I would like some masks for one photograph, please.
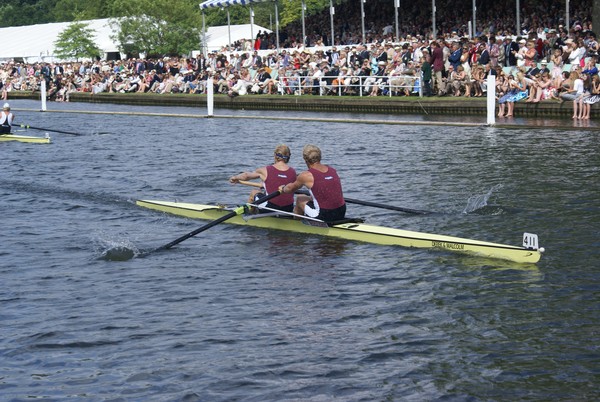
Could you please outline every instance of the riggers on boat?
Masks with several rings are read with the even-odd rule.
[[[0,141],[16,141],[20,142],[31,143],[46,144],[51,142],[51,138],[47,133],[45,137],[26,136],[13,134],[2,134],[0,137]]]
[[[267,214],[260,214],[248,216],[239,214],[224,222],[240,225],[333,237],[376,244],[409,247],[439,249],[477,255],[485,257],[502,259],[522,263],[537,263],[540,259],[544,248],[538,248],[537,235],[524,233],[524,247],[507,245],[443,235],[432,234],[378,226],[352,221],[330,225],[305,219],[293,219],[289,217],[271,216]],[[149,200],[138,200],[137,205],[147,208],[189,218],[209,220],[214,220],[231,213],[232,210],[217,206],[198,204]]]

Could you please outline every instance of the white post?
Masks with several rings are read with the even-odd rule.
[[[46,103],[47,96],[46,89],[46,82],[44,78],[42,77],[41,81],[41,85],[40,89],[41,93],[41,111],[45,111],[47,110]]]
[[[495,91],[496,83],[496,76],[489,73],[487,80],[487,125],[495,125],[495,119],[496,89]]]
[[[473,0],[472,3],[472,25],[473,33],[474,37],[477,33],[476,28],[476,0]]]
[[[516,0],[516,29],[515,33],[518,37],[519,36],[521,31],[520,26],[521,26],[520,19],[520,0]]]
[[[361,18],[362,38],[362,43],[365,44],[366,44],[365,25],[365,19],[364,4],[366,0],[360,0],[361,12]]]
[[[202,53],[206,59],[208,56],[208,51],[206,39],[206,33],[207,33],[205,21],[205,15],[203,10],[202,13],[202,49]]]
[[[228,51],[231,51],[232,49],[231,30],[231,24],[229,7],[227,7],[227,14],[228,32]]]
[[[437,39],[436,22],[436,5],[435,0],[432,0],[432,39]]]
[[[214,104],[214,88],[213,81],[212,77],[208,77],[207,80],[206,84],[207,102],[207,116],[211,117],[215,114],[213,114]]]
[[[334,20],[335,10],[333,4],[333,0],[330,0],[330,18],[331,30],[331,34],[330,45],[333,46],[335,45],[334,26]]]
[[[304,0],[302,0],[301,8],[302,28],[302,45],[305,46],[306,44],[306,38],[305,21],[305,17],[306,5]]]
[[[278,5],[276,0],[274,4],[275,12],[275,17],[276,37],[276,45],[277,53],[281,52],[280,51],[280,41],[279,30]]]
[[[396,34],[395,41],[399,41],[399,24],[398,9],[400,5],[400,0],[395,0],[395,18]]]
[[[250,16],[250,20],[251,38],[252,50],[254,50],[255,39],[253,31],[254,21],[254,12],[252,7],[249,8]]]

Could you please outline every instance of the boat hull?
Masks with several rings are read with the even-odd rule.
[[[51,142],[50,137],[43,137],[25,136],[13,134],[9,134],[5,135],[0,135],[0,141],[15,141],[27,143],[31,143],[46,144]]]
[[[521,263],[537,263],[541,257],[540,251],[521,247],[468,239],[456,237],[418,232],[359,223],[347,223],[339,224],[329,227],[315,226],[308,221],[274,217],[265,217],[250,219],[246,219],[240,214],[224,222],[232,224],[326,236],[377,244],[421,248],[439,249],[513,261]],[[137,205],[154,210],[194,219],[215,220],[231,212],[230,210],[211,205],[161,201],[153,200],[137,200]]]

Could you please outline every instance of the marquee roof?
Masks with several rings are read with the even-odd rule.
[[[0,28],[0,38],[2,38],[2,46],[0,46],[0,60],[5,60],[17,58],[22,58],[26,61],[31,62],[53,59],[55,51],[54,44],[58,37],[72,22],[55,23],[41,24],[26,26],[10,27]],[[118,44],[109,37],[114,33],[109,24],[109,19],[98,19],[94,20],[80,21],[95,32],[94,41],[103,53],[113,52],[118,52]]]
[[[0,34],[3,44],[0,48],[0,61],[3,61],[22,58],[25,62],[55,61],[54,55],[55,51],[54,44],[60,34],[69,26],[70,22],[54,23],[14,27],[0,28]],[[242,24],[238,25],[231,25],[229,29],[227,25],[207,28],[206,39],[206,47],[208,51],[218,50],[228,45],[230,35],[232,43],[241,39],[252,39],[259,31],[271,33],[271,31],[259,25]],[[103,53],[118,52],[118,43],[109,38],[115,33],[109,24],[110,19],[100,19],[96,20],[80,21],[95,31],[94,41]]]

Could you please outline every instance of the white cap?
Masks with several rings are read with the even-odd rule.
[[[9,103],[4,103],[3,108],[3,110],[10,110],[10,106]]]

